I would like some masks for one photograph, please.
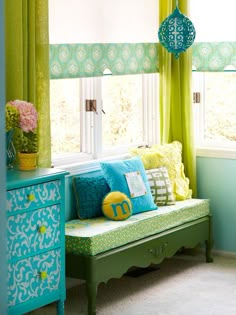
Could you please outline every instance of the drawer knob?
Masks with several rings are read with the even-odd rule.
[[[27,200],[30,201],[34,201],[35,199],[35,198],[34,194],[30,194],[27,196]]]
[[[39,233],[43,234],[46,233],[47,229],[45,225],[43,225],[39,227]]]
[[[45,271],[41,271],[40,273],[40,277],[43,281],[44,280],[47,278],[47,272]]]

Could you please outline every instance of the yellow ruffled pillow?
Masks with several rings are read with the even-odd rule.
[[[176,200],[184,200],[188,198],[191,198],[192,192],[189,188],[189,179],[185,175],[184,170],[184,166],[182,162],[182,145],[179,141],[175,141],[169,144],[159,145],[154,145],[149,148],[137,148],[131,150],[131,154],[140,156],[144,165],[145,169],[151,169],[158,168],[163,166],[167,168],[174,196]]]

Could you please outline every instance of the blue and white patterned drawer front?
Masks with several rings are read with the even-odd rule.
[[[49,207],[39,209],[35,211],[26,212],[24,213],[8,217],[7,222],[7,238],[8,260],[13,259],[20,258],[26,255],[34,255],[38,252],[46,249],[50,249],[53,247],[60,246],[61,238],[61,227],[60,222],[61,212],[60,205],[54,205]]]
[[[53,204],[61,202],[61,180],[56,180],[58,181],[53,181],[35,185],[7,191],[7,214],[10,215],[20,211],[32,210],[36,208],[41,208]]]
[[[31,300],[36,298],[40,296],[47,295],[58,290],[60,285],[61,262],[61,258],[60,249],[57,249],[35,256],[23,259],[13,264],[8,264],[8,305],[11,306]]]

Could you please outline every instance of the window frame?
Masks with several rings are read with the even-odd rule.
[[[90,164],[93,165],[95,161],[106,159],[111,159],[119,157],[125,157],[129,156],[129,148],[148,144],[159,143],[159,131],[158,98],[158,81],[159,73],[150,73],[148,74],[137,74],[142,76],[142,85],[143,113],[144,121],[142,122],[144,125],[144,141],[130,145],[118,146],[109,150],[102,150],[102,115],[104,115],[102,112],[102,77],[78,78],[80,85],[80,102],[81,120],[80,124],[81,134],[81,152],[74,154],[63,154],[55,158],[52,153],[52,162],[55,167],[72,168],[78,165]],[[97,112],[85,112],[85,101],[88,97],[97,101]]]
[[[193,102],[194,127],[194,132],[196,148],[196,152],[197,156],[202,157],[210,157],[221,158],[236,159],[236,143],[230,142],[231,143],[205,140],[204,141],[205,119],[205,90],[206,86],[205,73],[207,72],[201,72],[193,71],[193,92],[200,92],[201,98],[201,102],[196,104]],[[226,70],[223,72],[236,72],[231,70]],[[198,76],[197,82],[194,76]]]

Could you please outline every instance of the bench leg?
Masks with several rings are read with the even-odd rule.
[[[93,282],[86,281],[86,287],[88,303],[88,315],[96,315],[96,302],[97,288],[97,284]]]
[[[213,246],[212,231],[212,218],[210,215],[209,220],[209,225],[208,240],[205,241],[205,248],[206,246],[205,250],[206,262],[213,262],[212,254],[211,251]]]
[[[209,263],[213,262],[212,253],[211,254],[212,244],[213,243],[212,240],[207,240],[206,242],[205,240],[205,245],[206,247],[205,252],[206,262],[210,262]]]

